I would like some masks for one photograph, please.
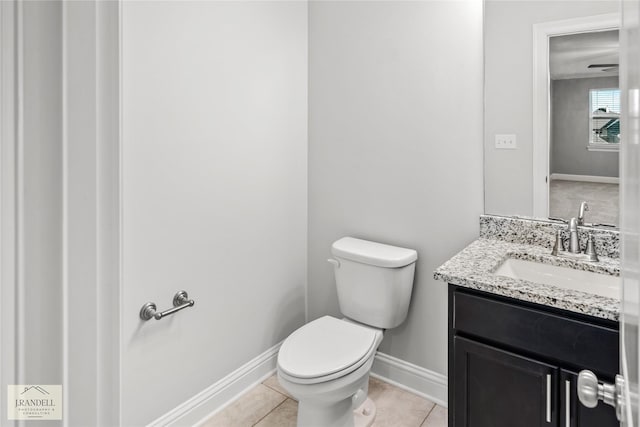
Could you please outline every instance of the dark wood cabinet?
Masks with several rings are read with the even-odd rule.
[[[449,296],[449,427],[619,427],[613,408],[602,404],[593,409],[586,408],[578,402],[576,391],[577,372],[588,368],[605,380],[612,380],[618,370],[618,328],[617,323],[450,285]]]
[[[508,426],[531,427],[558,426],[554,403],[557,397],[554,392],[558,383],[559,371],[557,367],[460,337],[454,337],[454,364],[456,372],[455,395],[456,425],[474,427],[485,427]]]

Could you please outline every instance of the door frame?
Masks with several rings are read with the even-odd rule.
[[[588,32],[596,32],[621,28],[621,18],[620,13],[610,13],[570,19],[546,22],[533,25],[533,130],[532,138],[533,160],[533,217],[544,218],[549,217],[549,184],[550,152],[550,88],[549,65],[549,37]]]
[[[18,197],[20,183],[18,165],[19,148],[22,141],[20,103],[23,83],[19,77],[22,66],[18,47],[22,45],[19,16],[21,12],[21,4],[13,0],[0,2],[0,272],[0,347],[4,349],[13,349],[13,351],[3,351],[0,355],[0,409],[0,413],[7,414],[6,385],[18,383],[24,368],[19,362],[24,354],[23,343],[23,324],[18,317],[22,311],[18,307],[22,301],[20,295],[19,252],[19,239],[21,235],[18,228],[21,224]],[[1,422],[14,427],[18,423],[2,419]]]
[[[63,312],[59,314],[63,320],[62,342],[63,414],[62,425],[120,425],[121,308],[120,233],[120,133],[121,99],[120,92],[121,36],[120,0],[109,2],[93,0],[84,2],[62,2],[62,78],[60,82],[63,93],[62,109],[63,131],[63,222],[60,226],[63,234],[62,260],[63,266],[62,290]],[[25,383],[25,321],[26,312],[23,245],[23,133],[23,21],[22,2],[18,0],[0,1],[0,348],[0,414],[7,414],[7,385]],[[94,42],[90,44],[91,55],[82,57],[83,51],[71,42],[79,37],[91,37]],[[91,75],[84,83],[89,90],[78,94],[77,75]],[[91,110],[91,123],[77,121],[77,112]],[[25,423],[1,419],[0,424],[15,427]]]
[[[62,14],[63,76],[63,262],[63,382],[65,425],[95,425],[100,426],[121,425],[121,326],[122,322],[121,239],[121,182],[120,169],[121,113],[121,1],[88,0],[81,2],[63,2]],[[82,42],[89,37],[90,43]]]

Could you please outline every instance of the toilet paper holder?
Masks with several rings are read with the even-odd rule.
[[[179,291],[174,295],[173,302],[173,307],[161,312],[156,311],[158,306],[153,302],[148,302],[143,305],[139,313],[142,320],[147,321],[154,317],[157,320],[177,312],[188,307],[192,307],[196,302],[192,299],[188,299],[188,295],[186,291]]]

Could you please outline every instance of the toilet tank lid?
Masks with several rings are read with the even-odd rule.
[[[403,267],[417,261],[417,252],[412,249],[403,248],[370,241],[349,237],[343,237],[332,244],[332,254],[337,257],[375,266],[390,268],[394,268]]]

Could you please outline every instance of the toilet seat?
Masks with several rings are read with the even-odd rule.
[[[279,350],[278,365],[280,372],[286,376],[289,381],[304,384],[311,384],[327,381],[347,375],[362,366],[375,352],[382,337],[382,331],[371,328],[329,316],[325,316],[311,322],[292,333],[284,342]]]

